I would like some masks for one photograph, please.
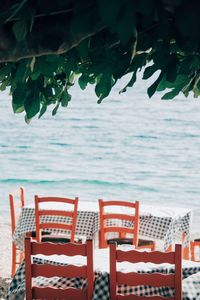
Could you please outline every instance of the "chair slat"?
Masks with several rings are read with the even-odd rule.
[[[47,264],[43,265],[39,264],[32,264],[31,268],[33,278],[35,277],[42,276],[48,278],[52,277],[52,274],[56,274],[56,276],[61,277],[66,277],[66,273],[68,278],[79,277],[85,278],[87,277],[86,266],[76,266],[68,265],[64,266]]]
[[[87,255],[86,250],[86,248],[84,244],[75,244],[71,243],[65,244],[59,244],[59,246],[58,248],[58,244],[50,243],[44,243],[46,242],[40,243],[33,242],[31,243],[32,247],[32,255],[43,254],[48,256],[49,255],[55,255],[53,254],[62,255],[72,256],[79,255],[85,256]]]
[[[120,227],[115,226],[111,227],[106,227],[102,230],[106,233],[111,232],[126,233],[132,234],[134,233],[134,229],[132,228],[124,227]]]
[[[148,285],[157,287],[164,286],[175,287],[175,275],[173,274],[167,274],[155,273],[151,274],[137,273],[127,273],[117,272],[117,281],[119,285],[126,284],[131,286],[134,282],[134,286],[141,285]]]
[[[74,206],[75,202],[74,204],[74,199],[67,198],[57,197],[40,197],[42,198],[38,198],[38,202],[40,203],[45,202],[60,202],[68,204],[73,204]]]
[[[33,299],[44,299],[42,298],[49,299],[57,299],[68,300],[66,299],[75,300],[79,300],[86,299],[86,291],[84,290],[72,288],[61,289],[50,287],[33,287],[32,290]]]
[[[112,213],[114,214],[108,213],[109,214],[105,213],[107,214],[103,215],[103,219],[119,219],[126,220],[132,222],[134,221],[134,217],[133,216],[125,215],[127,214],[122,214]]]
[[[60,223],[55,223],[57,222],[53,223],[46,223],[48,222],[40,224],[40,229],[48,229],[46,228],[56,229],[71,230],[72,230],[72,225]]]
[[[133,203],[126,201],[122,201],[114,200],[110,201],[104,200],[103,202],[103,206],[123,206],[128,207],[135,208],[136,204],[134,203]]]
[[[56,216],[54,215],[69,217],[73,217],[74,213],[73,215],[73,212],[68,211],[54,210],[39,210],[38,214],[41,216],[44,215],[52,215]]]
[[[145,262],[145,263],[149,262],[157,264],[167,263],[174,264],[175,260],[175,256],[174,252],[167,252],[165,253],[157,251],[147,252],[133,250],[129,251],[125,251],[117,250],[117,261],[120,262],[125,261],[134,263],[141,262]]]

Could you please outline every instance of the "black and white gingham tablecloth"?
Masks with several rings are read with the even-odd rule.
[[[193,263],[193,265],[183,266],[183,300],[196,300],[200,299],[200,263]],[[133,294],[143,296],[154,296],[159,295],[164,297],[168,297],[173,296],[174,292],[172,288],[164,287],[138,286],[129,286],[125,285],[118,287],[118,292],[125,294]],[[25,296],[25,263],[23,262],[17,271],[11,283],[9,291],[6,300],[24,300]],[[41,286],[56,286],[62,288],[66,288],[67,286],[71,286],[79,288],[83,288],[87,285],[84,279],[78,278],[61,278],[55,277],[47,279],[42,277],[38,277],[34,282],[34,285]],[[109,285],[109,272],[104,272],[100,271],[96,272],[93,297],[93,300],[110,300]],[[173,273],[173,267],[160,267],[156,266],[148,271],[139,270],[138,272],[143,273],[149,272],[147,273],[161,272],[166,274],[169,273]],[[34,263],[43,264],[44,262],[54,264],[60,264],[56,262],[47,261],[39,258],[34,258]]]
[[[178,211],[171,216],[166,213],[166,215],[155,213],[149,212],[147,207],[146,211],[140,213],[139,236],[144,238],[156,240],[162,240],[164,243],[163,250],[165,250],[178,239],[180,240],[180,236],[184,231],[186,235],[183,246],[189,246],[190,237],[191,219],[192,213],[189,209],[181,213]],[[76,236],[83,236],[87,239],[94,239],[98,232],[99,228],[99,215],[98,211],[91,211],[89,205],[86,201],[85,206],[89,210],[79,210],[78,215],[76,229]],[[26,232],[35,231],[35,212],[34,207],[23,207],[15,232],[14,237],[14,242],[19,248],[23,250],[24,246],[24,239]],[[59,216],[44,216],[45,221],[56,222],[70,222],[70,218],[66,220],[66,217]],[[125,221],[124,226],[130,227],[130,222]],[[112,226],[112,220],[110,225]]]

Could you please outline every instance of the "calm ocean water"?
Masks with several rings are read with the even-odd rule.
[[[169,206],[192,207],[194,211],[194,226],[195,232],[200,225],[200,105],[199,100],[177,98],[176,101],[161,101],[159,94],[150,101],[146,95],[146,87],[144,82],[139,81],[135,88],[129,90],[126,94],[121,95],[117,94],[122,82],[101,105],[97,105],[93,90],[89,88],[82,93],[74,86],[73,97],[68,109],[60,109],[55,117],[52,117],[50,112],[40,120],[34,118],[30,125],[26,125],[22,115],[14,115],[11,106],[11,98],[6,92],[0,94],[0,186],[1,218],[8,216],[8,192],[20,186],[25,186],[28,202],[33,201],[33,194],[46,195],[71,196],[79,196],[81,201],[95,201],[99,198],[137,199],[148,204],[157,204]]]

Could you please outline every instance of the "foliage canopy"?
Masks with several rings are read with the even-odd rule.
[[[159,75],[153,84],[148,88],[147,92],[150,98],[157,91],[171,89],[163,95],[162,99],[172,99],[181,92],[187,97],[191,90],[195,98],[200,95],[200,20],[199,16],[200,6],[200,1],[196,0],[71,0],[42,1],[35,0],[9,0],[0,2],[0,90],[5,90],[8,86],[12,95],[12,105],[15,113],[26,112],[26,122],[36,115],[41,117],[49,105],[54,104],[52,115],[56,114],[59,106],[67,106],[71,98],[69,91],[76,78],[81,89],[85,89],[88,84],[94,84],[99,103],[108,96],[112,88],[120,78],[129,73],[131,74],[131,79],[121,92],[125,92],[127,88],[133,86],[137,78],[138,71],[144,70],[143,79],[147,79],[159,70]]]

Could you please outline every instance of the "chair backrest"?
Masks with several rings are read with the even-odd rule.
[[[88,240],[85,244],[76,244],[70,243],[66,244],[44,243],[39,243],[32,241],[28,236],[25,240],[25,263],[26,285],[26,300],[39,299],[55,299],[62,300],[66,299],[75,300],[91,300],[93,295],[94,274],[93,267],[93,248],[92,241]],[[72,287],[61,288],[57,288],[54,286],[50,287],[46,287],[32,286],[32,278],[36,278],[40,276],[48,278],[56,276],[58,277],[73,278],[77,277],[80,278],[87,279],[87,289],[80,289]],[[42,264],[33,263],[30,255],[38,255],[36,254],[51,255],[60,255],[73,256],[80,255],[86,257],[87,261],[86,265],[81,266],[69,265],[56,265],[46,263]]]
[[[142,252],[134,250],[127,251],[117,250],[115,242],[114,244],[110,244],[110,300],[118,300],[122,299],[127,300],[149,300],[147,299],[156,300],[162,300],[166,299],[175,300],[182,300],[182,268],[181,264],[182,258],[182,252],[181,245],[175,245],[175,252],[161,252],[157,251],[149,252]],[[159,287],[163,286],[171,287],[175,289],[174,297],[166,298],[159,296],[142,296],[142,297],[134,295],[121,296],[117,294],[117,285],[123,285],[125,284],[131,286],[152,286]],[[134,272],[124,273],[117,271],[117,262],[125,262],[136,263],[141,262],[158,264],[167,263],[175,265],[175,272],[170,274],[154,273],[138,273]]]
[[[23,187],[20,187],[12,193],[9,194],[10,208],[11,221],[12,235],[13,235],[15,230],[17,218],[16,210],[20,208],[20,209],[24,207],[25,202],[24,189]]]
[[[100,199],[99,199],[100,221],[100,244],[102,245],[106,245],[106,233],[109,233],[114,232],[119,233],[120,237],[125,237],[126,234],[132,234],[133,236],[133,245],[137,246],[138,245],[138,241],[139,219],[139,201],[134,202],[120,201],[114,200],[116,201],[107,201]],[[119,213],[109,213],[105,212],[105,207],[109,207],[110,206],[118,206],[122,208],[130,208],[130,213],[125,212]],[[131,225],[126,227],[127,226],[121,226],[120,224],[116,226],[112,224],[112,226],[108,226],[109,222],[108,221],[113,219],[130,222]]]
[[[70,242],[74,242],[75,233],[77,216],[78,202],[78,196],[74,199],[65,198],[57,197],[41,197],[35,196],[35,206],[36,228],[36,239],[39,243],[41,240],[41,231],[44,229],[60,229],[68,231],[70,231]],[[57,204],[58,209],[43,209],[40,208],[40,204],[47,202],[51,203],[49,202],[55,202],[55,208]],[[63,217],[67,218],[67,222],[55,221],[55,217],[53,223],[52,220],[48,221],[48,219],[45,220],[45,215],[46,217],[48,216]],[[70,209],[68,210],[59,210],[59,203],[62,204],[70,204]],[[43,218],[41,223],[41,220],[42,216]]]

